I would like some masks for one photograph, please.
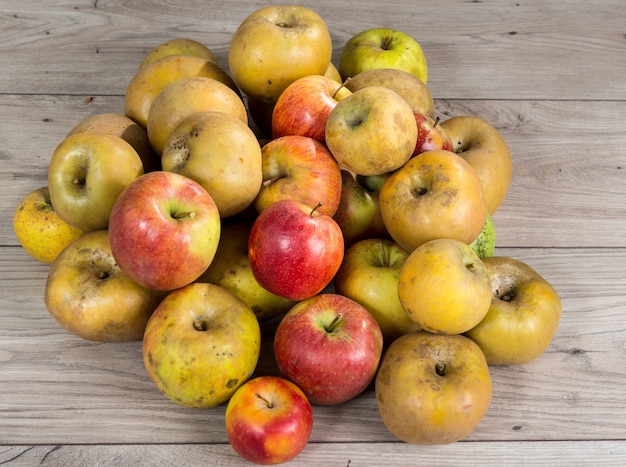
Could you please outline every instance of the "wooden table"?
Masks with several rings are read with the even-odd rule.
[[[497,235],[497,254],[515,257],[531,265],[555,286],[563,302],[562,322],[551,345],[537,361],[521,366],[492,367],[493,401],[485,418],[472,435],[453,445],[422,447],[398,442],[381,423],[372,390],[338,407],[315,407],[315,425],[309,446],[291,465],[323,466],[490,465],[626,465],[626,11],[621,0],[409,1],[370,2],[322,0],[303,2],[325,17],[334,41],[335,61],[348,37],[369,27],[386,26],[406,31],[420,41],[430,62],[429,86],[436,100],[436,111],[442,118],[462,114],[480,115],[494,124],[509,143],[515,164],[509,196],[494,217]],[[86,342],[63,331],[45,310],[43,295],[48,267],[29,257],[16,241],[11,222],[15,206],[23,195],[47,183],[47,164],[55,146],[80,119],[99,112],[122,112],[125,89],[144,54],[158,43],[176,37],[191,37],[208,45],[225,65],[230,37],[244,17],[265,2],[246,1],[46,0],[0,0],[0,219],[0,402],[0,463],[11,465],[221,465],[245,465],[228,444],[223,424],[224,407],[202,411],[182,408],[166,399],[149,380],[140,357],[140,343],[108,344]]]

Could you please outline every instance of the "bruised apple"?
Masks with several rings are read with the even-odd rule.
[[[44,301],[48,312],[67,331],[86,340],[100,342],[120,342],[141,340],[148,320],[165,294],[139,285],[120,269],[112,254],[107,230],[97,230],[85,233],[66,247],[51,264],[46,283]]]
[[[562,307],[558,293],[550,283],[529,265],[517,259],[501,256],[493,256],[482,260],[490,277],[492,294],[491,305],[484,319],[465,334],[480,346],[490,364],[499,365],[528,363],[539,357],[548,347],[559,325]]]
[[[401,336],[392,343],[382,358],[375,381],[375,394],[380,415],[385,425],[392,434],[404,442],[421,445],[441,445],[456,442],[470,435],[483,419],[489,408],[492,396],[492,382],[487,362],[479,346],[463,335],[440,335],[418,331]]]
[[[182,406],[193,408],[208,408],[217,406],[227,401],[253,374],[260,354],[261,337],[259,324],[254,314],[242,300],[218,285],[205,283],[194,283],[169,293],[158,306],[148,321],[142,343],[142,353],[145,369],[157,388],[169,399]]]

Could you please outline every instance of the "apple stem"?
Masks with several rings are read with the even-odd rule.
[[[384,50],[388,50],[389,45],[392,39],[391,35],[387,35],[387,37],[386,35],[382,44],[381,47]]]
[[[445,363],[441,362],[438,362],[435,367],[435,369],[436,373],[440,376],[444,376],[446,368],[446,367]]]
[[[378,244],[381,253],[382,259],[382,267],[389,267],[390,265],[389,257],[385,248],[381,243]]]
[[[266,187],[277,181],[282,178],[284,178],[281,176],[277,176],[273,177],[263,181],[262,184],[263,187]]]
[[[194,218],[196,214],[194,211],[189,211],[191,212],[185,212],[175,213],[171,216],[175,219],[180,219],[188,217],[190,218]]]
[[[337,314],[334,318],[330,325],[326,326],[325,329],[327,332],[332,333],[339,322],[341,320],[342,316],[341,314]]]
[[[322,207],[323,203],[321,201],[311,210],[310,214],[311,216],[318,210]]]
[[[264,397],[258,393],[255,393],[255,397],[256,397],[262,400],[266,405],[270,409],[274,407],[273,404]]]
[[[433,128],[437,126],[438,125],[440,121],[440,117],[438,115],[435,119],[433,126]]]

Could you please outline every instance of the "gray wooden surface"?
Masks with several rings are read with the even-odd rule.
[[[367,27],[388,26],[409,32],[422,44],[430,64],[430,85],[440,117],[464,114],[480,115],[493,123],[509,143],[514,161],[512,185],[506,200],[494,217],[498,254],[513,256],[531,265],[555,286],[564,304],[561,325],[549,349],[537,361],[519,367],[493,367],[494,397],[489,411],[475,432],[457,444],[421,448],[399,442],[386,429],[379,418],[372,390],[339,407],[315,407],[315,423],[310,444],[291,465],[324,466],[489,465],[626,465],[626,10],[621,0],[411,1],[368,2],[323,0],[305,2],[325,18],[333,36],[335,62],[346,39]],[[208,45],[225,65],[230,36],[245,16],[266,3],[248,1],[162,0],[0,0],[0,263],[0,463],[12,465],[229,465],[246,465],[228,445],[223,424],[224,408],[202,411],[182,408],[166,400],[149,380],[141,360],[139,343],[99,344],[82,341],[60,329],[47,312],[42,299],[48,267],[27,256],[13,235],[12,216],[17,202],[30,191],[46,184],[47,164],[56,145],[80,119],[99,112],[122,112],[125,88],[145,53],[159,42],[176,37],[190,37]],[[273,372],[271,354],[261,359],[259,372]]]

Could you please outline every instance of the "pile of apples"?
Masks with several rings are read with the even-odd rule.
[[[511,153],[499,132],[481,117],[465,115],[439,121],[427,83],[428,65],[418,41],[403,32],[382,27],[359,32],[345,44],[337,67],[331,62],[332,41],[324,19],[307,7],[279,5],[261,8],[247,17],[233,35],[228,52],[228,73],[205,45],[184,37],[160,44],[147,54],[127,87],[123,113],[97,114],[78,123],[54,151],[49,166],[48,185],[26,196],[15,210],[14,227],[19,241],[31,255],[50,265],[44,300],[49,313],[68,331],[87,340],[106,342],[142,340],[143,362],[155,385],[171,400],[186,407],[208,408],[226,404],[225,428],[232,446],[243,457],[255,463],[279,463],[295,458],[305,447],[311,434],[314,405],[337,405],[357,397],[373,383],[380,417],[393,436],[414,444],[446,444],[470,435],[486,414],[493,395],[489,365],[530,363],[548,347],[560,321],[561,303],[555,289],[531,267],[514,258],[494,256],[495,237],[492,218],[507,195],[512,173]],[[261,348],[261,323],[277,322],[273,342],[278,375],[255,375]]]

